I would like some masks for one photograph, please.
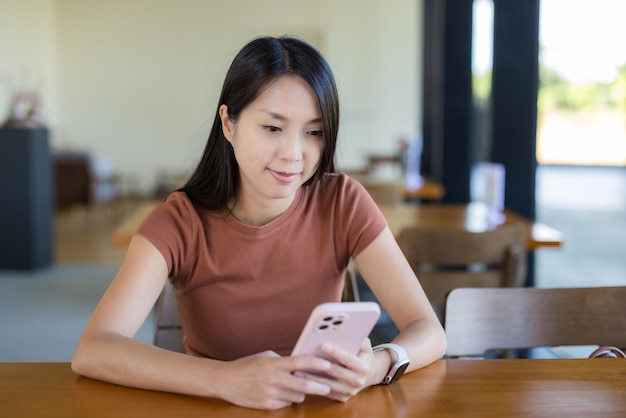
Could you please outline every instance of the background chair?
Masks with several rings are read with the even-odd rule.
[[[77,152],[62,152],[54,154],[53,161],[55,188],[55,205],[57,210],[65,209],[77,204],[87,207],[97,204],[103,204],[121,198],[121,191],[120,178],[115,172],[112,162],[108,158],[93,156],[87,153]]]
[[[185,349],[183,342],[183,333],[177,308],[173,286],[168,279],[157,303],[157,307],[156,330],[154,338],[154,345],[172,351],[184,353]]]
[[[460,287],[516,287],[524,285],[526,272],[526,236],[522,225],[513,224],[500,226],[492,231],[472,232],[460,229],[411,227],[403,229],[397,237],[398,244],[411,265],[434,308],[441,320],[446,296],[450,290]]]
[[[344,172],[363,185],[373,199],[378,204],[394,204],[401,203],[404,199],[404,179],[402,176],[394,177],[377,177],[367,170],[353,170]]]
[[[183,333],[177,308],[174,290],[172,285],[168,280],[158,300],[157,306],[156,329],[154,339],[154,345],[172,351],[184,353],[185,349],[183,342]],[[351,268],[347,269],[345,277],[345,284],[343,296],[343,301],[359,301],[359,295],[356,280]]]
[[[446,300],[444,325],[448,339],[447,356],[481,356],[488,350],[587,345],[613,346],[626,349],[626,286],[619,287],[571,288],[460,288],[451,291]]]
[[[390,180],[388,181],[377,181],[361,182],[374,201],[378,204],[397,204],[402,202],[404,198],[403,195],[403,182]]]

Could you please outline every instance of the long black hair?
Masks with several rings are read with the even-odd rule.
[[[305,186],[317,182],[325,172],[335,172],[334,159],[339,119],[338,96],[333,74],[327,62],[317,50],[305,42],[295,38],[283,36],[278,38],[272,37],[261,37],[250,42],[236,55],[226,75],[213,124],[201,160],[188,181],[179,191],[185,192],[193,203],[206,209],[215,210],[224,208],[237,195],[239,186],[239,168],[231,145],[224,136],[218,108],[224,103],[227,107],[230,120],[237,121],[242,110],[257,98],[265,86],[279,77],[285,75],[296,75],[306,81],[312,88],[317,98],[321,114],[323,134],[325,143],[318,168],[311,178],[306,181]]]

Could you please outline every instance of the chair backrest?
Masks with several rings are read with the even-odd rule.
[[[578,345],[592,345],[626,347],[626,286],[618,287],[565,288],[461,288],[451,291],[446,300],[444,325],[448,339],[447,356],[464,356],[481,355],[492,349],[513,349]]]
[[[73,153],[60,153],[55,156],[53,161],[54,169],[55,193],[55,204],[57,209],[65,209],[70,207],[75,204],[89,205],[92,200],[92,193],[91,186],[92,180],[89,165],[89,156],[85,154]]]
[[[403,201],[403,184],[402,182],[390,180],[391,181],[378,181],[364,182],[363,185],[374,201],[378,204],[397,204]]]
[[[437,228],[409,227],[402,230],[397,238],[397,242],[417,276],[426,294],[441,318],[446,296],[450,290],[460,287],[515,287],[524,285],[526,273],[526,238],[524,226],[516,224],[500,226],[493,230],[474,232],[453,228]]]
[[[154,338],[154,345],[173,351],[185,353],[185,348],[183,342],[183,338],[184,334],[181,325],[175,297],[174,289],[172,285],[168,280],[158,300],[157,305],[156,328]],[[342,301],[359,301],[359,296],[356,279],[353,272],[348,268],[345,277],[345,284]]]
[[[178,312],[173,286],[168,280],[161,294],[157,303],[157,308],[156,327],[154,339],[154,345],[172,351],[181,352],[185,352],[183,341],[183,333]]]

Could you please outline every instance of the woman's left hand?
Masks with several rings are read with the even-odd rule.
[[[327,397],[335,400],[345,402],[365,388],[374,384],[379,383],[376,376],[376,360],[372,348],[370,340],[366,339],[360,348],[359,352],[355,355],[330,344],[324,344],[321,348],[324,353],[335,361],[329,370],[325,371],[328,377],[316,375],[304,372],[298,372],[297,375],[302,377],[320,382],[330,386],[331,390]]]

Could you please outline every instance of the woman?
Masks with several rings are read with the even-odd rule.
[[[262,409],[276,409],[304,400],[309,393],[344,401],[368,386],[381,383],[398,365],[397,353],[405,350],[410,371],[425,366],[444,355],[446,335],[378,208],[360,184],[343,174],[334,173],[334,156],[338,125],[338,98],[333,76],[324,58],[309,45],[297,39],[264,37],[251,41],[236,56],[225,79],[214,122],[202,159],[187,184],[149,215],[131,241],[124,262],[87,325],[71,364],[75,373],[132,387],[220,398],[238,405]],[[344,276],[350,257],[400,331],[393,345],[374,351],[367,339],[356,356],[328,344],[323,350],[334,362],[312,356],[288,356],[309,314],[318,303],[341,300]],[[169,279],[174,284],[188,354],[173,353],[133,339]]]

